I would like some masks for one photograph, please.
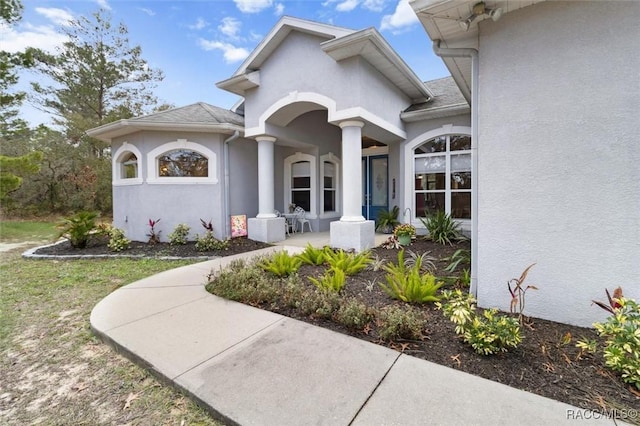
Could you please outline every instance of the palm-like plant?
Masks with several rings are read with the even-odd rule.
[[[96,229],[96,221],[98,214],[94,212],[82,211],[64,219],[58,226],[61,230],[57,237],[57,238],[64,237],[68,239],[74,248],[86,248],[92,232]]]

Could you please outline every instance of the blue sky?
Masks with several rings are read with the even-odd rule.
[[[101,7],[109,10],[114,22],[122,22],[128,27],[130,45],[140,45],[145,59],[154,67],[163,70],[165,78],[154,91],[161,101],[180,106],[202,101],[229,109],[239,99],[236,95],[217,89],[215,83],[230,77],[233,73],[281,17],[285,15],[356,29],[376,27],[392,46],[422,80],[429,80],[449,75],[441,60],[432,53],[430,41],[405,0],[303,0],[295,1],[261,0],[194,0],[190,1],[82,0],[23,0],[24,10],[22,21],[10,28],[0,27],[1,49],[9,51],[21,50],[28,45],[53,52],[65,40],[57,29],[78,16],[91,14]],[[22,116],[33,125],[49,122],[49,117],[26,104]],[[25,73],[19,87],[25,89],[32,74]]]

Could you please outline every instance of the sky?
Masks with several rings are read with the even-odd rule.
[[[155,0],[140,1],[134,0],[22,0],[24,8],[22,20],[10,27],[0,26],[0,49],[11,52],[23,50],[28,46],[39,48],[53,53],[66,40],[60,29],[79,16],[88,16],[103,8],[111,13],[113,24],[122,23],[127,26],[130,46],[139,45],[142,49],[142,56],[152,67],[163,71],[166,78],[153,90],[161,103],[168,103],[178,107],[201,101],[229,109],[239,100],[238,96],[216,88],[215,83],[229,78],[283,15],[335,25],[357,30],[375,27],[418,76],[425,81],[448,76],[448,72],[441,59],[433,54],[430,41],[406,0],[189,0],[185,1]],[[50,117],[26,103],[21,110],[22,117],[33,126],[43,123],[50,124]],[[29,81],[38,77],[27,71],[22,74],[18,89],[28,91]]]

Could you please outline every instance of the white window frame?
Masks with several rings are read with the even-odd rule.
[[[178,139],[178,140],[164,144],[156,148],[147,154],[147,161],[148,165],[146,182],[149,184],[218,184],[217,171],[217,157],[216,153],[201,144],[189,141],[185,139]],[[159,175],[158,164],[159,157],[173,150],[190,150],[198,153],[207,158],[208,164],[208,177],[194,177],[186,176],[180,177],[174,176],[168,177]]]
[[[316,156],[299,152],[298,152],[284,159],[284,202],[283,211],[288,212],[288,207],[292,202],[291,194],[292,190],[291,184],[292,174],[292,166],[294,163],[306,161],[310,163],[310,211],[307,211],[307,218],[314,219],[318,217],[317,212],[317,190],[318,186],[317,181],[317,161]]]
[[[415,194],[415,161],[416,157],[436,156],[446,156],[445,189],[445,212],[450,214],[451,206],[450,163],[450,159],[451,155],[465,154],[471,154],[473,164],[473,150],[449,151],[450,136],[462,135],[471,137],[471,128],[466,126],[461,126],[445,125],[438,129],[423,133],[410,141],[404,146],[405,177],[404,188],[404,205],[411,207],[411,222],[415,227],[425,228],[416,215]],[[446,151],[430,154],[421,154],[415,155],[415,149],[430,140],[438,137],[447,137]],[[461,226],[462,230],[469,230],[471,226],[471,219],[455,219]],[[475,190],[476,180],[476,176],[472,176],[471,193],[472,198]],[[477,213],[472,210],[471,213],[472,216]],[[453,192],[466,192],[470,190],[458,191]]]
[[[320,218],[332,218],[341,216],[341,175],[340,171],[341,163],[340,158],[331,153],[320,156],[320,177],[321,181],[320,200],[320,213],[319,211]],[[335,200],[335,210],[324,212],[324,193],[326,189],[324,185],[325,170],[325,162],[333,163],[334,169],[334,180]]]
[[[116,186],[139,185],[143,183],[142,173],[143,169],[142,162],[142,155],[139,149],[134,145],[128,142],[124,142],[116,151],[112,157],[112,185]],[[123,161],[129,154],[134,154],[137,159],[137,178],[124,178],[122,169]]]

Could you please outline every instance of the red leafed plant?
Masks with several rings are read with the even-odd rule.
[[[591,301],[603,309],[613,314],[614,314],[616,309],[620,308],[622,306],[618,301],[623,297],[623,293],[621,287],[615,288],[612,297],[607,289],[605,289],[608,301],[608,305],[602,302],[593,300]]]
[[[535,264],[534,262],[524,270],[519,278],[514,278],[508,281],[508,288],[511,295],[510,311],[513,313],[518,312],[518,319],[521,325],[523,324],[523,314],[525,306],[525,297],[527,290],[531,289],[534,290],[538,290],[537,286],[531,285],[524,286],[524,281],[525,281],[529,271]]]
[[[150,228],[150,233],[146,234],[149,238],[148,243],[151,244],[155,244],[160,242],[160,235],[161,231],[157,231],[155,230],[155,226],[159,223],[160,219],[155,220],[149,219],[148,224]]]
[[[212,221],[206,222],[202,219],[200,219],[200,221],[203,227],[208,231],[213,232],[213,228]]]

